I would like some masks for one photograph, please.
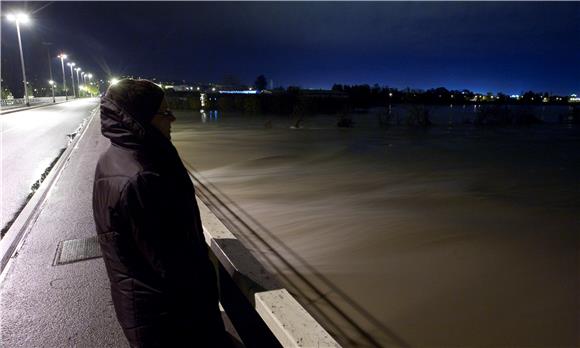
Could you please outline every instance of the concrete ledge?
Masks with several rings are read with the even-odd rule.
[[[242,294],[253,307],[281,345],[285,347],[341,347],[334,339],[263,266],[237,239],[209,208],[206,204],[197,198],[203,224],[205,239],[212,252],[234,282]],[[192,169],[188,168],[190,175],[193,181]]]
[[[18,247],[32,224],[37,218],[42,206],[43,205],[52,185],[60,175],[65,165],[68,161],[73,150],[79,141],[84,135],[88,125],[99,109],[95,108],[87,120],[81,126],[80,134],[77,135],[66,148],[55,165],[50,171],[48,175],[15,220],[6,234],[0,241],[0,274],[3,272],[13,254],[18,251]]]

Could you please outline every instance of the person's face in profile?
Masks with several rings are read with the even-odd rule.
[[[176,119],[172,112],[168,108],[167,102],[164,96],[158,111],[152,119],[151,124],[159,130],[163,135],[169,139],[171,139],[170,133],[171,131],[171,123],[176,120]]]

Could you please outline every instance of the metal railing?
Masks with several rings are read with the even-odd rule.
[[[0,99],[0,107],[3,109],[14,107],[18,107],[26,105],[26,100],[23,98],[15,98],[13,99]],[[53,97],[29,97],[29,105],[35,105],[47,103],[53,103]],[[66,100],[64,96],[55,96],[55,102],[61,102]],[[74,97],[68,96],[68,100],[75,99]]]

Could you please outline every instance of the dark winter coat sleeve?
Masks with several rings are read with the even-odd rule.
[[[173,287],[182,288],[179,284],[189,283],[187,276],[195,276],[195,257],[196,253],[194,241],[194,231],[183,231],[188,226],[180,226],[179,221],[184,220],[178,215],[180,212],[170,200],[175,199],[171,187],[159,174],[150,172],[142,172],[132,179],[123,190],[120,201],[120,210],[122,217],[132,234],[132,238],[140,254],[147,262],[156,275],[166,283],[170,292]]]

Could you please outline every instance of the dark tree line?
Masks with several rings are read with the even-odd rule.
[[[434,88],[426,90],[392,88],[385,86],[363,84],[359,85],[352,85],[334,84],[330,91],[305,89],[295,86],[267,90],[267,78],[263,75],[259,75],[253,85],[259,93],[254,95],[207,93],[205,109],[251,113],[300,114],[311,113],[343,113],[355,110],[376,107],[383,107],[393,104],[438,105],[463,105],[467,104],[488,105],[506,105],[513,104],[536,105],[544,105],[548,104],[565,105],[569,104],[569,96],[558,96],[545,92],[539,92],[527,91],[518,98],[513,98],[504,93],[492,94],[479,94],[466,89],[460,90],[449,90],[443,87]],[[201,109],[200,92],[180,92],[168,91],[168,99],[171,107],[178,109]]]
[[[402,90],[394,88],[382,87],[376,84],[371,87],[367,84],[359,85],[349,85],[335,84],[332,88],[333,91],[346,93],[353,106],[363,108],[382,106],[386,104],[403,103],[434,104],[479,104],[483,103],[496,104],[559,104],[564,105],[569,103],[569,96],[563,96],[553,95],[547,92],[538,92],[528,91],[522,94],[519,99],[513,98],[506,94],[501,92],[495,95],[490,92],[483,95],[466,89],[462,90],[451,90],[441,87],[425,90],[419,90],[407,88]]]

